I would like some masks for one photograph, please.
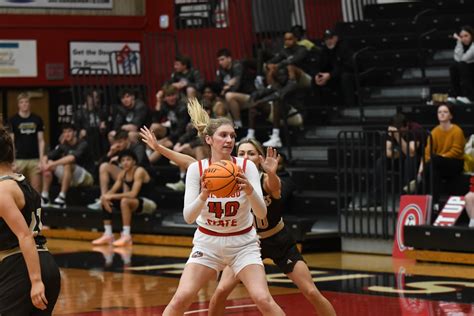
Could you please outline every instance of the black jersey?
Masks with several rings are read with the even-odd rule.
[[[25,201],[25,205],[21,211],[22,214],[31,231],[33,232],[36,245],[41,246],[46,243],[46,238],[39,233],[42,227],[41,216],[41,202],[39,194],[36,192],[26,180],[24,176],[19,174],[14,176],[4,176],[0,177],[0,181],[9,180],[15,180],[23,193]],[[14,248],[19,247],[19,242],[15,234],[13,233],[4,220],[0,217],[0,251],[13,249]]]
[[[153,199],[154,185],[153,177],[152,179],[150,176],[150,181],[145,183],[144,181],[142,184],[140,190],[137,196],[137,198],[144,197],[151,199]],[[133,185],[134,181],[134,177],[135,173],[138,169],[139,168],[136,168],[133,174],[132,179],[131,181],[127,181],[124,176],[123,182],[128,186],[129,190],[132,190]]]
[[[284,208],[284,202],[282,198],[278,199],[273,198],[270,194],[265,191],[263,183],[264,177],[262,172],[261,177],[261,185],[264,198],[267,208],[267,216],[263,219],[259,219],[255,217],[255,221],[257,230],[257,233],[265,232],[273,228],[281,221]]]

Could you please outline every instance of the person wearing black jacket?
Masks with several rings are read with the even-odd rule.
[[[89,186],[93,185],[93,178],[90,172],[93,168],[93,163],[88,146],[87,142],[76,137],[76,130],[72,124],[64,124],[62,128],[61,143],[46,155],[42,164],[43,168],[43,187],[41,195],[42,199],[42,206],[50,206],[58,208],[66,208],[66,195],[70,187]],[[61,185],[60,193],[50,205],[49,201],[49,190],[51,186],[53,173],[58,179]]]
[[[113,124],[113,130],[109,134],[109,143],[112,143],[114,137],[118,130],[123,130],[128,131],[131,139],[138,135],[137,134],[138,129],[146,123],[147,117],[149,113],[148,108],[145,104],[141,99],[137,99],[134,92],[130,89],[125,89],[120,92],[119,96],[121,100],[121,104],[117,108],[117,112],[114,119]]]
[[[332,30],[325,30],[324,37],[325,46],[322,52],[322,61],[321,70],[314,78],[317,86],[328,86],[332,89],[337,89],[341,91],[343,95],[345,105],[349,107],[356,105],[354,72],[352,64],[352,50],[345,42],[340,40],[338,35]]]
[[[163,89],[164,93],[164,97],[159,107],[155,107],[155,110],[152,116],[152,123],[150,128],[155,134],[158,139],[159,144],[167,148],[172,148],[178,141],[181,136],[185,134],[186,128],[190,120],[186,105],[179,96],[178,90],[173,86],[165,86]],[[155,163],[160,157],[159,153],[155,152],[149,156],[150,162]]]
[[[293,32],[286,32],[284,35],[284,45],[283,49],[267,62],[266,69],[267,69],[266,78],[267,82],[275,92],[261,100],[273,101],[279,101],[284,100],[285,96],[299,88],[310,88],[312,77],[303,70],[307,61],[308,52],[307,48],[298,44],[298,40]],[[280,119],[283,103],[279,102],[272,108],[273,122],[272,133],[269,140],[262,144],[266,147],[281,147],[282,143],[279,135],[280,129]]]
[[[201,91],[204,86],[205,81],[200,72],[192,67],[191,61],[188,57],[182,56],[176,56],[174,64],[174,71],[171,75],[171,78],[165,82],[165,85],[171,85],[178,89],[183,95],[189,87],[196,91]]]
[[[216,75],[216,81],[221,90],[221,94],[225,99],[228,105],[236,127],[242,127],[242,123],[240,113],[241,109],[249,106],[250,94],[255,90],[254,79],[250,72],[246,71],[243,62],[232,59],[230,49],[224,48],[217,51],[217,58],[219,65]]]

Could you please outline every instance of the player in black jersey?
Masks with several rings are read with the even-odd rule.
[[[244,139],[237,145],[237,155],[251,160],[263,171],[261,175],[261,182],[265,201],[267,205],[267,217],[262,220],[256,219],[255,222],[261,243],[262,259],[269,258],[289,277],[313,306],[319,315],[323,316],[336,315],[335,311],[331,304],[319,291],[313,281],[309,270],[301,254],[297,248],[296,243],[285,227],[282,217],[284,205],[281,195],[282,187],[286,184],[278,178],[276,173],[278,165],[278,156],[276,150],[268,146],[266,158],[261,145],[255,139]],[[224,315],[225,307],[225,300],[240,281],[234,275],[231,269],[226,268],[223,272],[217,288],[210,302],[209,315]]]
[[[60,291],[60,279],[59,270],[53,258],[45,246],[47,240],[40,234],[41,226],[41,202],[39,194],[25,180],[25,176],[13,173],[14,151],[12,139],[6,130],[0,127],[0,193],[0,253],[0,315],[4,316],[13,315],[17,316],[36,315],[51,315]]]

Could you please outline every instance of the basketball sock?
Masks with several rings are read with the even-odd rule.
[[[180,180],[184,180],[185,178],[186,172],[180,172]]]
[[[104,235],[112,235],[112,225],[110,224],[105,224],[104,227]]]
[[[272,132],[272,136],[277,137],[279,137],[280,129],[278,128],[273,128]]]
[[[59,197],[64,200],[66,200],[66,193],[64,192],[60,192],[58,196]]]
[[[47,192],[43,191],[41,194],[42,197],[46,199],[49,199],[49,192]]]
[[[471,219],[470,220],[469,227],[474,228],[474,218],[473,218]]]
[[[131,226],[123,226],[122,235],[129,236],[130,236],[131,228]]]

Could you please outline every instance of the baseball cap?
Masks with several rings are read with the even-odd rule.
[[[337,35],[336,31],[332,29],[326,29],[324,32],[323,39],[325,40]]]

